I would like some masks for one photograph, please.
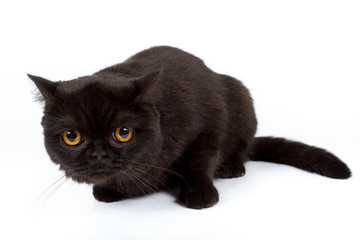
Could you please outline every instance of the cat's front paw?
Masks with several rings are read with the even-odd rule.
[[[242,165],[236,165],[238,166],[233,166],[230,168],[222,168],[218,169],[215,176],[217,177],[215,178],[235,178],[244,176],[246,172],[245,167]]]
[[[103,202],[113,202],[118,201],[124,199],[124,196],[118,191],[100,186],[96,185],[94,185],[93,188],[93,194],[96,200]]]
[[[219,200],[219,195],[217,189],[211,184],[202,184],[200,185],[196,185],[182,188],[181,190],[179,198],[180,202],[189,208],[198,209],[208,208],[216,204]]]

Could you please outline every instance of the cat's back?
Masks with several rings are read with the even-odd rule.
[[[208,75],[214,73],[208,68],[207,68],[201,59],[195,56],[180,49],[172,47],[166,46],[157,46],[142,51],[132,56],[122,63],[106,68],[97,73],[116,73],[125,75],[130,76],[139,76],[154,72],[162,71],[163,73],[174,76],[179,74],[183,75],[185,74],[192,75],[197,74]]]
[[[153,66],[161,66],[173,64],[179,65],[183,64],[184,65],[189,65],[196,64],[198,68],[200,65],[204,65],[203,61],[199,58],[193,55],[178,48],[167,46],[157,46],[145,50],[138,53],[129,58],[125,63],[130,62],[141,62],[145,65],[150,64]]]
[[[216,73],[207,67],[201,59],[193,55],[178,48],[167,46],[156,46],[142,51],[132,56],[122,63],[113,66],[103,70],[107,73],[125,75],[129,77],[143,76],[150,73],[157,72],[161,72],[160,81],[157,81],[157,88],[161,96],[174,101],[189,102],[195,102],[199,103],[199,107],[210,106],[214,107],[220,105],[223,109],[226,104],[233,102],[251,102],[248,91],[240,81],[228,76]]]

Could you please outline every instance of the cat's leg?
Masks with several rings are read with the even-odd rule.
[[[246,151],[236,150],[233,154],[224,157],[224,161],[219,167],[216,171],[215,176],[215,178],[235,178],[240,177],[245,175],[246,171],[244,165],[244,164],[247,160],[247,155]]]
[[[179,201],[187,207],[195,209],[199,209],[211,207],[219,201],[219,195],[217,190],[213,184],[213,178],[215,167],[219,160],[218,137],[213,134],[206,133],[208,134],[202,134],[194,141],[183,155],[182,159],[179,162],[177,171],[184,177],[183,181],[180,181],[180,188]]]
[[[249,140],[239,139],[232,137],[229,142],[226,142],[223,146],[222,152],[223,154],[223,161],[218,167],[215,173],[215,178],[234,178],[244,176],[246,172],[244,165],[245,162],[248,161],[248,156]]]

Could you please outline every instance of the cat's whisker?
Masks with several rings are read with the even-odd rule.
[[[133,178],[134,182],[136,182],[138,187],[142,190],[143,193],[147,195],[148,194],[153,192],[149,186],[142,181],[135,175],[132,172],[131,175]]]
[[[55,192],[69,180],[65,175],[60,175],[62,176],[57,177],[57,179],[40,194],[35,200],[33,204],[34,205],[36,209],[40,209],[45,206],[46,202],[52,197]]]
[[[128,179],[136,185],[143,193],[144,194],[146,194],[146,192],[142,186],[140,185],[139,184],[136,180],[136,179],[133,178],[133,176],[124,172],[123,173],[126,177]],[[133,195],[135,196],[136,194],[134,189],[129,186],[129,196],[133,196]]]
[[[144,193],[147,195],[154,192],[154,190],[145,182],[136,174],[134,172],[130,172],[132,173],[130,174],[138,184],[139,185],[142,187]]]
[[[33,203],[33,206],[40,206],[43,200],[44,200],[44,196],[58,183],[66,176],[64,174],[60,174],[62,175],[59,175],[52,180],[51,181],[52,183],[43,190],[36,198]]]
[[[74,182],[72,181],[70,181],[68,185],[64,191],[62,195],[62,197],[66,195],[67,193],[68,195],[68,193],[72,188],[74,186]],[[68,180],[66,182],[71,179],[69,177]]]
[[[170,191],[169,187],[164,183],[154,176],[147,172],[143,170],[138,168],[135,168],[133,169],[137,171],[141,173],[140,174],[144,175],[144,174],[149,177],[153,180],[157,182],[159,184],[164,187],[168,190]],[[160,187],[155,185],[156,184],[151,183],[155,186],[156,186],[157,190],[161,190],[161,188]],[[150,181],[149,182],[150,184]]]
[[[126,180],[126,176],[121,175],[123,174],[118,174],[116,178],[117,182],[117,189],[118,191],[123,190],[125,190],[125,194],[129,196],[131,194],[129,189],[130,189]],[[123,185],[123,189],[122,187]]]
[[[150,193],[159,191],[161,189],[153,183],[148,180],[147,179],[142,177],[138,172],[133,171],[132,173],[136,179],[137,178],[149,191],[150,189]]]
[[[69,179],[70,178],[65,178],[62,182],[61,181],[59,185],[58,183],[58,186],[53,189],[46,197],[44,200],[43,207],[49,199],[53,196],[56,191],[66,183]]]
[[[156,166],[148,164],[136,162],[132,162],[132,164],[136,164],[151,168],[163,171],[169,173],[178,177],[185,183],[187,187],[190,187],[188,183],[185,178],[176,172],[170,169],[158,166]]]
[[[37,205],[37,209],[41,209],[56,191],[67,182],[70,178],[67,174],[72,174],[76,172],[77,172],[77,170],[74,170],[70,171],[65,171],[53,179],[55,180],[50,182],[53,182],[44,190],[42,192],[36,199],[33,204],[34,206]]]

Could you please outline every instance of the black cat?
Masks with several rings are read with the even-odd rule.
[[[179,189],[178,198],[181,203],[190,208],[200,209],[210,207],[219,202],[219,195],[213,184],[213,178],[233,178],[245,175],[244,161],[250,160],[260,160],[286,164],[333,178],[345,179],[351,176],[349,168],[334,155],[322,149],[279,138],[264,137],[254,138],[257,126],[252,100],[248,91],[239,80],[214,72],[205,66],[202,60],[181,50],[170,47],[154,47],[136,54],[125,62],[102,70],[92,75],[69,81],[52,82],[40,77],[29,75],[40,91],[45,103],[43,122],[46,148],[52,160],[70,177],[76,181],[94,184],[93,193],[97,200],[107,202],[117,201],[126,198],[139,196],[161,190]]]

